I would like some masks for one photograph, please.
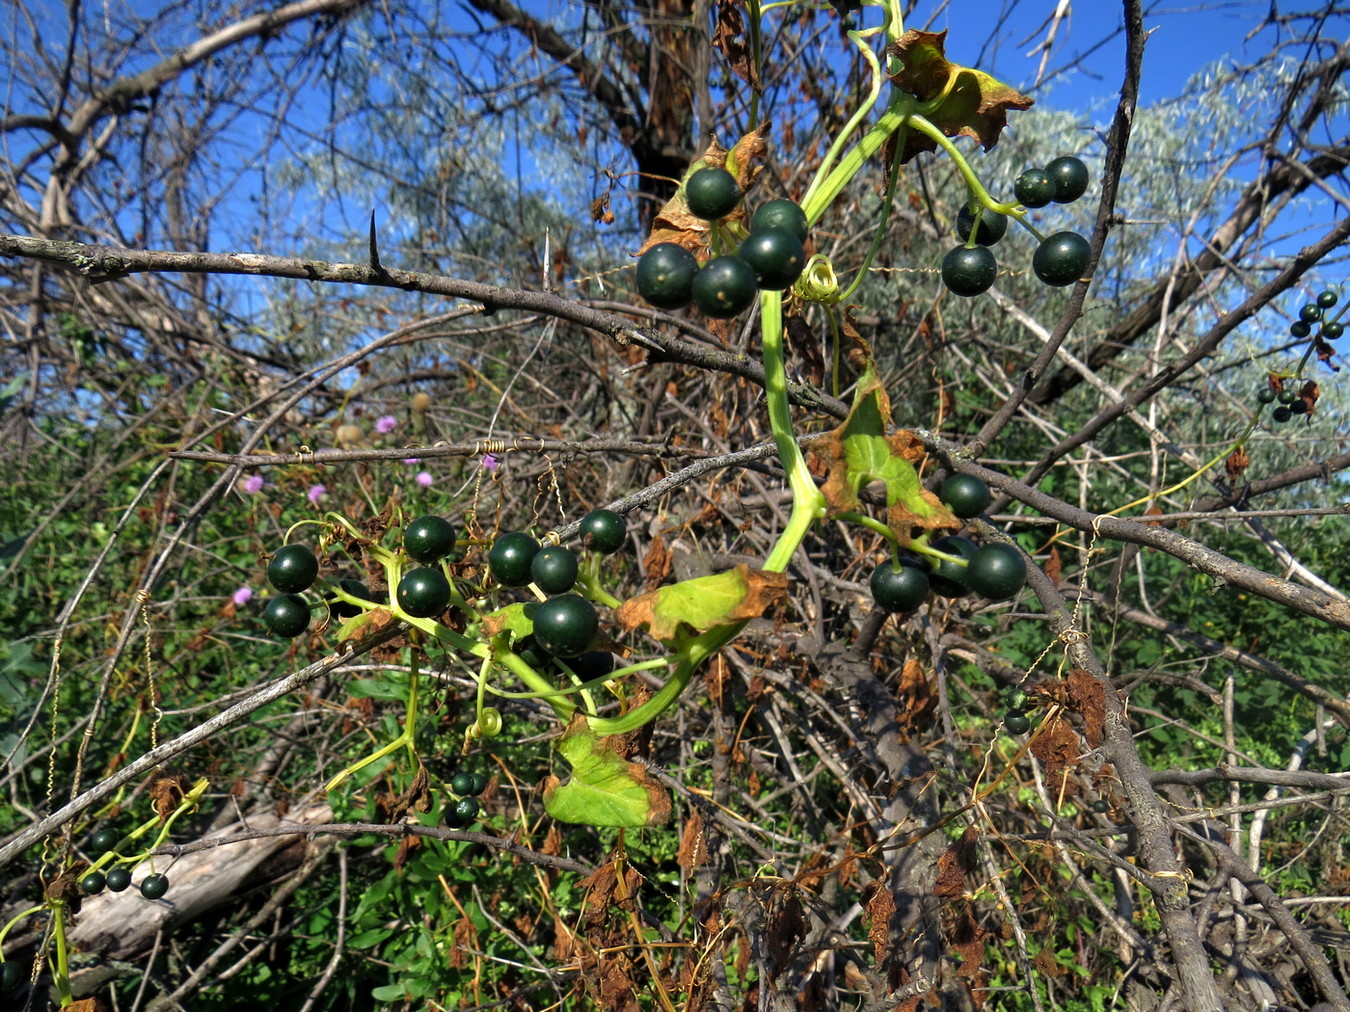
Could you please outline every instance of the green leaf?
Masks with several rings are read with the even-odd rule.
[[[402,1000],[406,994],[406,988],[402,983],[396,983],[374,988],[371,992],[372,997],[379,1001],[391,1001]]]
[[[859,380],[850,414],[840,427],[811,441],[809,448],[826,463],[828,472],[821,489],[832,514],[861,510],[860,490],[877,480],[884,484],[888,509],[887,522],[902,547],[908,544],[917,530],[960,529],[961,523],[936,496],[923,488],[915,463],[923,460],[926,450],[914,434],[902,429],[888,434],[891,422],[889,399],[871,362]]]
[[[671,807],[668,793],[652,778],[641,764],[628,761],[614,747],[615,736],[597,737],[582,715],[577,714],[558,744],[558,750],[571,767],[571,774],[565,782],[554,776],[547,777],[543,786],[545,810],[558,821],[595,826],[637,827],[663,824],[669,819]]]
[[[786,578],[784,574],[766,572],[741,564],[732,570],[685,580],[630,599],[615,610],[614,617],[626,631],[646,625],[653,637],[667,645],[676,639],[682,625],[699,633],[720,626],[730,625],[763,615],[767,609],[786,597]]]
[[[393,929],[385,928],[376,928],[361,932],[349,940],[347,944],[349,948],[359,950],[373,947],[380,944],[393,934]]]

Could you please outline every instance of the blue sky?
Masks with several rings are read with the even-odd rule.
[[[1178,95],[1191,75],[1221,57],[1233,57],[1237,63],[1249,63],[1281,39],[1288,41],[1290,32],[1267,27],[1250,39],[1272,8],[1271,0],[1229,0],[1209,3],[1145,3],[1144,25],[1151,33],[1146,47],[1141,99],[1146,104]],[[1057,8],[1056,0],[954,0],[933,20],[932,31],[950,27],[949,54],[958,61],[974,63],[1016,85],[1030,85],[1040,62],[1040,53],[1028,56],[1045,37],[1048,16]],[[1059,27],[1047,69],[1070,68],[1046,87],[1042,99],[1062,108],[1082,108],[1094,102],[1114,100],[1121,82],[1123,51],[1123,5],[1113,0],[1072,0],[1069,16]],[[999,22],[995,47],[983,50],[987,30],[972,31],[970,18],[984,16]],[[1323,35],[1335,38],[1350,37],[1350,16],[1343,14],[1330,17]],[[1281,13],[1318,7],[1308,0],[1297,4],[1276,0]],[[933,5],[924,4],[906,27],[922,27]]]

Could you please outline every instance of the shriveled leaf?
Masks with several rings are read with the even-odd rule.
[[[897,908],[891,891],[884,880],[878,880],[871,884],[865,903],[865,909],[869,921],[868,936],[874,947],[875,967],[880,971],[890,951],[890,920]]]
[[[937,864],[937,876],[933,890],[935,896],[946,899],[956,899],[964,893],[967,875],[973,873],[978,866],[977,857],[978,831],[972,826],[968,826],[960,838],[955,841],[939,856]]]
[[[738,0],[718,0],[712,43],[723,55],[731,69],[739,78],[757,90],[760,86],[758,71],[745,31],[745,21]]]
[[[977,978],[980,974],[985,942],[989,933],[976,922],[967,907],[947,931],[947,939],[949,946],[961,959],[959,970],[960,976],[968,978]]]
[[[1081,743],[1069,720],[1061,714],[1057,714],[1044,723],[1031,742],[1030,752],[1046,765],[1046,781],[1053,797],[1066,787],[1068,775],[1077,764],[1078,757],[1082,752]]]
[[[691,163],[680,181],[680,187],[656,215],[651,232],[638,251],[639,256],[657,243],[670,242],[686,248],[701,260],[706,259],[710,223],[694,215],[688,207],[684,186],[694,172],[705,167],[726,168],[735,177],[743,192],[751,186],[760,172],[767,149],[766,134],[769,127],[765,124],[740,139],[730,152],[714,141],[697,160]],[[734,221],[745,218],[744,207],[738,207],[727,218]]]
[[[1085,669],[1074,667],[1066,679],[1070,707],[1084,719],[1084,735],[1090,748],[1100,747],[1104,737],[1105,707],[1105,684]]]
[[[984,72],[950,62],[945,55],[945,32],[935,33],[912,30],[906,32],[888,48],[888,53],[897,57],[903,66],[891,78],[894,85],[925,103],[936,101],[935,107],[924,111],[925,117],[949,137],[965,135],[977,139],[986,151],[994,146],[1006,124],[1007,109],[1026,110],[1034,101]],[[907,162],[921,152],[935,150],[937,143],[917,130],[906,131],[899,159],[901,163]]]
[[[598,737],[590,728],[583,715],[577,714],[558,744],[558,750],[571,767],[571,774],[565,782],[550,774],[542,785],[546,812],[560,821],[585,825],[635,827],[663,824],[668,820],[671,808],[668,793],[652,778],[641,764],[629,762],[616,752],[608,737]]]
[[[691,579],[665,586],[625,601],[613,614],[625,632],[647,625],[651,636],[664,643],[673,642],[682,625],[699,632],[761,616],[786,597],[786,574],[765,572],[742,564],[731,570]]]
[[[841,426],[810,442],[809,448],[826,463],[827,475],[821,490],[832,514],[861,509],[860,489],[877,480],[885,485],[888,510],[887,522],[902,547],[908,545],[917,531],[960,529],[961,523],[934,494],[924,489],[914,464],[924,456],[923,445],[910,432],[902,430],[887,435],[891,420],[889,399],[871,363],[859,380],[849,416]]]
[[[690,876],[708,860],[705,831],[702,818],[698,809],[694,808],[685,821],[676,855],[676,860],[681,869]]]
[[[769,980],[773,980],[786,969],[799,942],[807,935],[807,925],[803,906],[794,885],[784,885],[776,888],[770,899],[765,934],[765,947],[770,963]]]

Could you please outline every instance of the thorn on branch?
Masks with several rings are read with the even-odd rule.
[[[375,221],[375,212],[373,208],[370,215],[369,234],[369,262],[371,269],[379,274],[385,273],[379,257]]]

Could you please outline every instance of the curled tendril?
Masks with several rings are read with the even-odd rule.
[[[838,279],[828,258],[822,254],[815,254],[808,262],[801,276],[794,285],[794,292],[806,300],[827,303],[837,302],[840,296],[840,287]]]
[[[490,707],[483,708],[476,721],[468,728],[468,736],[475,738],[489,738],[494,737],[501,733],[503,723],[501,714],[496,708]]]

